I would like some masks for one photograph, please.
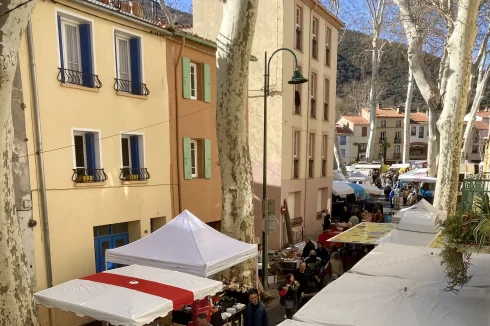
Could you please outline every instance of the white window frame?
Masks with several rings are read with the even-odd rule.
[[[121,137],[119,144],[122,146],[122,141],[121,143],[122,138],[126,138],[130,141],[128,141],[129,151],[128,150],[129,156],[130,166],[129,168],[132,168],[133,164],[131,157],[131,150],[130,137],[133,136],[138,136],[139,154],[140,164],[140,168],[146,168],[146,152],[145,139],[145,135],[144,133],[122,132],[120,134],[120,139]],[[122,148],[123,147],[120,147],[120,162],[121,168],[127,168],[129,167],[123,166],[123,161]]]
[[[192,151],[194,151],[194,158],[193,162],[191,159],[191,169],[192,177],[197,179],[199,171],[198,166],[198,152],[199,150],[198,141],[194,139],[191,139],[190,142],[190,148],[191,154],[192,156]],[[194,169],[194,173],[192,173],[192,169]],[[194,146],[194,150],[193,148]]]
[[[424,132],[425,134],[424,126],[420,126],[419,129],[419,133],[418,137],[420,138],[424,138]],[[422,135],[422,137],[419,136]],[[421,131],[422,129],[422,133]]]
[[[381,131],[380,134],[380,139],[382,139],[386,140],[386,132],[385,131]]]
[[[387,122],[386,120],[381,120],[381,126],[382,128],[386,128]]]
[[[301,25],[302,21],[301,12],[301,8],[298,6],[296,6],[296,27],[301,33]]]
[[[397,139],[401,139],[401,131],[396,131],[395,134],[395,138]]]
[[[190,92],[191,90],[191,96],[190,98],[194,100],[197,100],[197,90],[198,92],[197,85],[198,73],[197,64],[191,62],[190,65],[190,79],[191,87]],[[192,75],[194,74],[194,82],[192,82]],[[194,90],[194,95],[192,95],[192,94]]]
[[[76,128],[72,128],[71,131],[72,148],[73,164],[74,169],[80,168],[87,169],[87,161],[85,137],[85,133],[92,133],[96,135],[97,139],[94,139],[94,145],[96,146],[95,150],[94,148],[95,156],[96,169],[103,169],[102,150],[102,144],[101,139],[102,141],[101,131],[98,129]],[[83,136],[84,144],[83,142],[84,160],[84,167],[77,167],[76,160],[76,153],[74,137],[76,136]]]
[[[300,132],[295,130],[293,132],[293,156],[296,160],[299,156],[299,150]]]
[[[76,39],[78,51],[77,56],[78,54],[78,63],[79,67],[78,71],[80,72],[82,71],[82,67],[80,41],[80,30],[79,28],[80,22],[67,18],[64,16],[60,16],[61,24],[61,30],[63,50],[62,52],[63,56],[63,60],[65,67],[63,68],[67,69],[72,70],[67,67],[68,62],[67,57],[67,44],[68,44],[66,36],[66,31],[65,26],[70,26],[75,27],[77,36]]]
[[[312,23],[312,35],[313,39],[315,39],[316,41],[317,35],[317,21],[314,17]]]
[[[342,155],[340,156],[345,157],[345,150],[343,147],[341,150],[340,148],[341,154]]]
[[[396,126],[397,128],[401,128],[402,124],[402,120],[396,120]]]
[[[141,63],[140,61],[141,81],[143,83],[145,83],[145,73],[144,66],[145,68],[144,53],[144,38],[142,34],[134,33],[133,30],[126,30],[122,28],[117,27],[113,27],[113,50],[114,56],[116,55],[117,47],[116,37],[126,38],[129,40],[133,38],[140,38],[140,55]],[[114,77],[118,79],[118,69],[117,58],[115,58],[114,63]],[[130,66],[131,68],[131,58],[129,57]]]
[[[117,79],[126,80],[121,78],[119,68],[120,70],[120,52],[119,41],[126,41],[128,45],[127,47],[128,65],[128,81],[132,81],[131,70],[131,60],[130,41],[130,37],[127,36],[116,32],[115,35],[115,44],[116,52],[115,50],[116,62],[116,77]]]
[[[394,153],[400,153],[400,145],[395,145],[394,149]]]
[[[413,136],[417,136],[417,127],[415,126],[411,126],[410,135]],[[413,131],[415,132],[412,132]]]

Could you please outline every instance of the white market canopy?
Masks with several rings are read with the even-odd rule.
[[[339,171],[338,170],[334,170],[334,180],[342,181],[346,179],[344,175]]]
[[[400,169],[407,168],[411,165],[407,163],[399,163],[397,164],[392,164],[390,167],[390,169]]]
[[[106,261],[126,265],[136,264],[179,271],[204,277],[210,276],[256,256],[258,252],[257,245],[245,243],[224,235],[207,225],[187,210],[185,210],[166,225],[145,237],[139,240],[124,246],[106,251]]]
[[[375,163],[373,164],[365,163],[363,164],[356,164],[355,167],[357,169],[381,169],[382,165],[381,163]]]
[[[358,171],[354,173],[348,177],[348,181],[365,181],[370,180],[370,177],[369,177]]]
[[[378,244],[384,243],[406,245],[415,246],[419,246],[424,247],[431,243],[439,234],[418,232],[407,231],[396,229],[394,229],[384,236],[377,241]]]
[[[350,270],[351,273],[372,276],[379,276],[398,277],[404,279],[414,279],[424,281],[446,282],[446,274],[440,255],[441,249],[393,244],[384,243],[376,247]],[[477,254],[471,256],[471,264],[467,274],[473,276],[467,286],[474,287],[490,287],[490,255],[486,254]]]
[[[446,212],[440,211],[429,203],[429,202],[424,199],[422,199],[414,205],[407,208],[402,209],[396,213],[393,217],[393,222],[397,222],[403,219],[406,221],[413,221],[413,219],[418,219],[423,220],[425,216],[430,218],[435,216],[430,214],[435,214],[436,219],[444,221],[446,218]],[[406,226],[402,226],[401,229],[406,229]]]
[[[384,191],[373,185],[363,184],[359,184],[357,185],[364,189],[364,192],[373,195],[383,195],[384,193]]]
[[[350,194],[354,194],[354,189],[351,187],[350,187],[348,183],[341,181],[333,181],[332,190],[333,194],[337,196],[344,197],[345,197]]]
[[[346,273],[338,279],[334,281],[317,294],[293,316],[294,320],[307,323],[326,326],[410,326],[489,325],[490,315],[490,294],[487,288],[464,287],[458,294],[444,290],[448,283],[444,282],[415,280],[381,276],[376,277]],[[411,266],[408,271],[412,270],[418,266]]]
[[[426,168],[423,168],[414,170],[401,174],[398,179],[398,180],[406,182],[419,182],[432,183],[436,183],[437,179],[436,178],[427,176],[427,170]]]
[[[35,302],[49,308],[55,308],[67,312],[72,312],[81,317],[88,316],[100,321],[106,321],[113,325],[136,326],[146,325],[157,318],[166,316],[170,312],[186,304],[192,304],[194,300],[200,300],[209,295],[213,295],[222,290],[222,283],[217,281],[174,271],[136,265],[132,265],[92,275],[82,279],[76,279],[39,292],[34,294]]]

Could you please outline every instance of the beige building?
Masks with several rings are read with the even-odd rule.
[[[271,60],[270,73],[270,95],[268,99],[267,180],[269,198],[276,200],[276,215],[281,226],[278,231],[269,237],[270,248],[280,248],[286,241],[284,220],[279,207],[286,199],[295,230],[295,241],[301,241],[303,235],[314,234],[322,229],[322,222],[317,213],[324,209],[330,209],[333,174],[333,139],[335,124],[335,112],[338,29],[344,25],[316,0],[277,1],[260,1],[252,54],[259,60],[250,63],[248,116],[250,152],[253,166],[256,226],[256,235],[262,233],[262,210],[261,206],[263,157],[263,98],[264,52],[270,55],[277,49],[285,47],[293,50],[297,57],[302,73],[309,79],[309,83],[295,86],[287,84],[294,71],[293,55],[285,51],[280,52]],[[222,14],[222,5],[219,1],[193,0],[194,32],[213,41],[218,35]]]
[[[121,246],[141,238],[168,222],[172,217],[171,186],[174,182],[171,177],[169,90],[174,88],[167,78],[167,38],[173,34],[147,21],[153,17],[146,17],[141,5],[115,7],[108,3],[72,0],[61,0],[56,2],[38,2],[32,16],[32,46],[28,47],[29,33],[24,35],[19,51],[21,75],[25,109],[33,217],[39,223],[33,227],[36,274],[36,291],[97,272],[105,270],[105,250]],[[45,308],[39,307],[40,325],[79,325],[89,320],[55,310],[50,315]],[[39,168],[41,163],[44,169],[47,214],[43,214],[41,174]],[[43,138],[43,161],[34,154],[38,149],[34,141]],[[35,64],[37,85],[32,87],[30,67]],[[36,132],[36,112],[39,112],[41,133],[39,138]],[[45,220],[49,221],[49,241],[44,230],[48,228]],[[213,65],[214,59],[206,56],[205,62]],[[197,56],[184,51],[184,55],[191,58]],[[108,263],[109,269],[116,266]],[[31,47],[33,57],[28,54]],[[35,88],[39,96],[35,98]],[[49,252],[51,259],[46,259]]]

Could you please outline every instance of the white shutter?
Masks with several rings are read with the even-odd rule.
[[[79,36],[78,25],[64,22],[64,35],[65,53],[64,53],[66,65],[66,69],[77,71],[81,71],[80,56],[80,51]]]
[[[130,59],[129,44],[129,40],[125,39],[118,38],[117,40],[118,50],[118,78],[122,80],[125,80],[130,81]]]

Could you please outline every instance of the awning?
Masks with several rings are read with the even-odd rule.
[[[436,183],[437,179],[433,177],[428,177],[427,174],[427,169],[425,168],[421,168],[404,173],[399,176],[398,180],[406,182],[419,182],[432,183]]]
[[[356,172],[354,173],[348,177],[348,181],[352,182],[353,181],[366,181],[371,179],[371,178],[365,175],[360,172]]]
[[[191,304],[196,300],[202,299],[209,295],[213,295],[222,290],[222,282],[173,271],[137,265],[133,265],[96,274],[80,279],[76,279],[39,292],[34,294],[35,302],[49,308],[55,308],[67,312],[72,312],[81,317],[86,316],[115,325],[122,325],[139,326],[148,324],[157,318],[165,316],[174,309],[179,309],[182,305]]]
[[[350,194],[354,194],[354,189],[351,187],[350,187],[348,183],[340,181],[333,181],[332,186],[332,191],[334,195],[339,196],[344,198],[345,197]]]
[[[376,245],[378,240],[387,234],[391,231],[396,228],[396,224],[388,223],[377,223],[363,222],[333,237],[328,240],[330,242],[346,243],[355,244],[361,244]]]
[[[356,164],[355,167],[357,169],[380,169],[382,166],[382,164]]]
[[[386,243],[395,244],[424,247],[428,245],[431,241],[437,237],[437,234],[399,230],[400,229],[395,229],[390,232],[377,241],[377,243]]]
[[[362,187],[364,190],[364,192],[373,195],[383,195],[384,193],[384,191],[375,186],[371,185],[362,184],[358,184],[358,186]]]

